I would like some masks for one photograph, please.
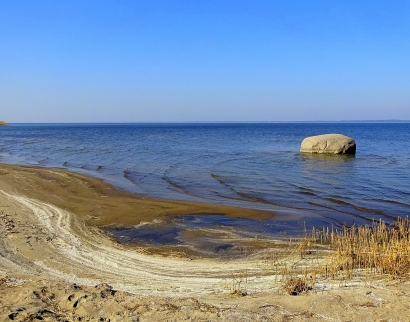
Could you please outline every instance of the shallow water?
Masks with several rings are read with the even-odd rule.
[[[198,254],[211,256],[218,255],[218,257],[225,256],[231,257],[237,255],[243,255],[244,249],[251,250],[256,250],[255,241],[271,241],[272,237],[279,238],[283,238],[300,234],[300,226],[296,225],[294,220],[257,220],[242,218],[230,218],[223,215],[211,214],[197,214],[193,215],[189,215],[169,217],[163,220],[157,220],[151,223],[144,223],[135,227],[127,227],[107,228],[106,231],[120,243],[144,246],[155,246],[159,247],[164,246],[183,246]]]
[[[55,125],[17,124],[0,128],[0,162],[62,168],[99,177],[125,190],[154,197],[205,202],[271,210],[292,216],[296,214],[310,225],[337,225],[368,222],[374,218],[388,220],[393,217],[409,215],[410,205],[410,124],[338,123],[300,123],[234,124],[82,124]],[[299,153],[300,143],[304,137],[323,133],[341,133],[353,137],[357,144],[357,153],[355,157],[308,155]],[[293,232],[302,231],[303,223],[298,221],[283,228]],[[223,219],[214,217],[214,223],[223,225]],[[238,221],[238,225],[248,225]]]

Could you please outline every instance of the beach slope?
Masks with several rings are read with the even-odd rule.
[[[195,258],[158,254],[147,254],[142,247],[131,248],[117,243],[104,234],[99,227],[112,224],[134,225],[146,220],[174,214],[203,213],[223,213],[229,216],[242,216],[263,218],[271,213],[210,205],[152,199],[135,196],[118,190],[100,180],[59,170],[3,165],[0,168],[0,320],[93,321],[210,321],[291,321],[404,321],[410,314],[409,304],[410,288],[408,284],[395,281],[381,281],[340,287],[340,283],[323,283],[307,294],[295,297],[283,293],[271,266],[259,258],[221,259]]]

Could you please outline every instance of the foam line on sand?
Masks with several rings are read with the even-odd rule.
[[[72,282],[80,282],[86,285],[95,285],[99,281],[107,281],[118,289],[152,295],[154,293],[165,296],[175,296],[182,292],[185,296],[198,295],[206,293],[224,292],[224,279],[230,278],[241,275],[246,271],[248,284],[252,284],[254,289],[259,292],[270,290],[273,286],[273,276],[261,276],[262,267],[256,262],[223,261],[208,259],[197,259],[165,257],[148,255],[122,247],[111,240],[97,229],[90,228],[85,225],[69,212],[47,203],[21,196],[14,195],[0,191],[7,199],[26,209],[26,214],[31,214],[30,222],[37,227],[41,227],[41,234],[46,237],[43,243],[38,245],[39,258],[33,262],[37,269],[46,274]],[[40,255],[45,252],[45,248],[50,249],[49,252],[53,254],[52,259]],[[17,260],[14,264],[20,266],[22,270],[27,270],[27,266]],[[83,276],[94,276],[87,278]]]

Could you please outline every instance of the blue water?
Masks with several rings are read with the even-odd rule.
[[[128,191],[153,197],[204,202],[269,210],[284,217],[299,218],[317,226],[362,223],[381,218],[388,221],[395,216],[407,216],[410,212],[410,124],[350,123],[300,123],[234,124],[130,124],[112,125],[94,124],[44,125],[16,124],[6,127],[0,127],[0,163],[7,163],[61,168],[98,177]],[[340,133],[353,137],[357,144],[357,153],[355,157],[304,155],[298,153],[300,144],[304,137],[324,133]]]

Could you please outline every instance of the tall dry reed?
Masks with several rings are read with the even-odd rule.
[[[345,227],[339,230],[335,229],[327,230],[317,230],[313,229],[312,234],[313,239],[317,242],[328,244],[331,251],[324,267],[322,268],[327,276],[337,278],[342,274],[346,277],[351,277],[355,270],[384,275],[385,274],[395,277],[406,278],[410,277],[410,223],[409,218],[399,218],[389,225],[382,221],[374,221],[371,226]]]

